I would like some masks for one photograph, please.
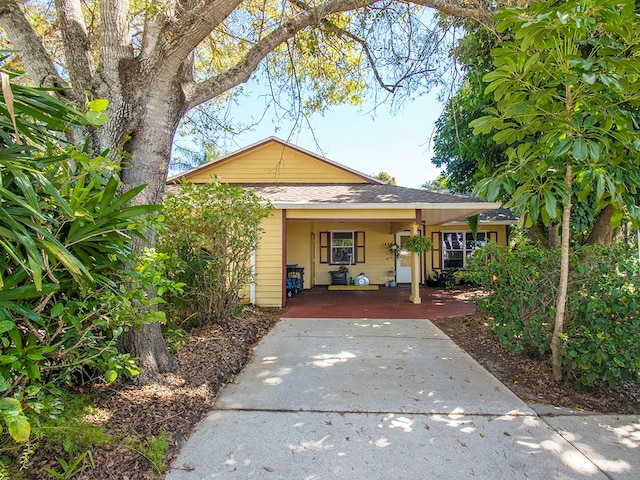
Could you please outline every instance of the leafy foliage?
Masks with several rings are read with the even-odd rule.
[[[576,265],[577,281],[584,285],[575,296],[570,297],[571,310],[575,311],[574,317],[567,327],[565,344],[563,348],[563,357],[570,375],[582,386],[591,387],[596,381],[601,380],[612,386],[621,381],[638,381],[640,372],[640,294],[638,287],[640,283],[640,266],[635,257],[620,247],[610,250],[596,248],[580,252],[580,263]]]
[[[495,103],[491,95],[485,94],[482,79],[492,68],[490,52],[498,42],[498,38],[489,30],[472,25],[467,34],[460,40],[454,53],[456,60],[464,71],[464,82],[456,94],[448,100],[442,113],[436,122],[436,131],[434,137],[434,155],[431,162],[438,167],[445,167],[446,186],[453,192],[466,193],[473,191],[477,181],[488,175],[506,160],[505,147],[496,143],[489,134],[474,134],[468,123],[484,115],[484,110]]]
[[[560,4],[550,1],[534,3],[526,8],[506,8],[496,15],[499,31],[512,30],[515,39],[505,41],[492,51],[495,69],[482,78],[488,83],[484,94],[493,94],[497,106],[486,108],[486,115],[471,122],[475,134],[487,134],[496,131],[492,138],[496,143],[510,145],[506,152],[509,159],[495,174],[480,181],[475,191],[491,200],[506,196],[511,198],[505,205],[521,216],[521,225],[532,228],[540,219],[545,226],[557,221],[561,226],[561,267],[551,348],[554,379],[561,382],[560,343],[567,303],[570,245],[571,198],[576,193],[581,203],[594,191],[597,209],[612,209],[610,223],[618,226],[625,210],[636,225],[640,220],[640,209],[636,207],[640,184],[638,165],[640,158],[640,137],[636,128],[640,94],[638,78],[640,70],[640,41],[636,34],[639,25],[634,2],[621,3],[614,0],[572,0]]]
[[[635,124],[640,103],[640,89],[637,80],[640,68],[637,52],[640,48],[633,2],[621,2],[607,1],[573,1],[557,6],[549,2],[534,3],[528,9],[508,8],[496,16],[501,30],[510,29],[516,33],[514,39],[505,41],[492,51],[495,69],[482,78],[488,85],[484,93],[493,95],[497,106],[485,109],[487,114],[471,122],[475,134],[493,134],[493,140],[500,144],[507,144],[508,161],[492,176],[478,183],[478,191],[493,200],[506,194],[512,200],[506,204],[521,214],[525,225],[533,225],[540,217],[545,225],[560,218],[560,211],[572,194],[564,183],[565,165],[573,166],[572,181],[580,202],[595,192],[596,206],[611,203],[615,208],[617,222],[621,219],[623,208],[627,208],[632,218],[637,219],[636,198],[640,181],[637,171],[640,143]]]
[[[177,309],[179,316],[197,323],[208,321],[223,322],[241,310],[241,291],[254,280],[249,258],[256,249],[261,231],[258,223],[269,214],[271,207],[247,190],[220,183],[202,185],[182,184],[178,195],[168,195],[164,203],[164,215],[167,228],[158,239],[158,250],[167,255],[170,279],[184,285],[184,293],[170,298],[171,305]]]
[[[42,439],[42,432],[47,431],[53,442],[54,432],[46,423],[52,419],[61,421],[65,406],[64,389],[89,378],[112,382],[119,376],[134,376],[139,370],[134,359],[118,351],[117,344],[122,334],[139,322],[159,320],[163,313],[147,309],[161,301],[147,293],[152,280],[167,290],[172,289],[157,279],[161,266],[152,254],[134,256],[132,246],[135,238],[142,238],[154,217],[149,216],[158,207],[150,205],[131,205],[143,186],[124,191],[109,162],[103,156],[91,156],[60,140],[61,135],[79,128],[104,124],[106,101],[97,100],[88,104],[89,111],[84,114],[66,102],[54,98],[41,89],[12,85],[7,73],[1,71],[3,103],[0,109],[0,259],[0,414],[6,429],[0,432],[0,447],[3,451],[3,468],[11,470],[5,462],[24,463],[33,451],[32,436]],[[80,470],[92,454],[68,447],[69,458],[58,461],[64,472],[51,473],[67,478]],[[23,442],[21,447],[10,447],[14,442]]]
[[[618,246],[609,248],[586,246],[573,251],[571,259],[572,267],[569,282],[569,311],[561,351],[562,366],[567,376],[574,379],[578,385],[589,388],[600,382],[613,385],[622,380],[638,381],[640,373],[640,292],[637,288],[640,280],[640,266],[635,258],[636,253]],[[491,243],[477,252],[468,265],[470,278],[481,284],[490,294],[480,302],[480,308],[491,315],[491,329],[497,340],[508,350],[536,358],[548,355],[554,319],[559,272],[559,252],[522,243],[510,248]]]
[[[549,251],[527,244],[520,244],[511,249],[503,248],[491,241],[487,246],[476,252],[468,264],[469,276],[490,292],[489,296],[480,302],[480,307],[493,317],[491,329],[501,345],[511,351],[520,352],[535,358],[547,355],[549,348],[549,330],[553,317],[554,305],[557,289],[559,256],[557,251]]]

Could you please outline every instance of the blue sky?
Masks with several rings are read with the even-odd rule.
[[[391,114],[389,105],[383,104],[372,112],[374,104],[368,103],[359,107],[344,105],[331,108],[323,115],[314,115],[309,120],[314,133],[307,128],[298,131],[292,122],[275,123],[275,116],[267,114],[260,124],[251,131],[238,134],[233,140],[239,149],[260,141],[270,136],[274,136],[339,163],[369,175],[384,171],[395,177],[398,185],[417,188],[425,182],[436,178],[440,172],[431,162],[431,138],[434,132],[434,124],[443,109],[434,92],[407,103],[396,113]],[[264,111],[263,100],[256,100],[257,96],[246,96],[233,112],[243,112],[248,118],[260,118]]]

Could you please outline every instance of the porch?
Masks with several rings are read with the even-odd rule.
[[[415,304],[410,301],[411,285],[400,285],[396,287],[382,287],[378,290],[330,291],[327,286],[319,286],[306,290],[288,299],[282,318],[347,318],[392,319],[430,319],[460,316],[474,313],[476,309],[475,304],[469,300],[464,301],[455,299],[451,291],[428,287],[420,286],[420,295],[423,303]]]

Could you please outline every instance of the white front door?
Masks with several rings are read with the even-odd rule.
[[[396,243],[401,246],[400,254],[396,259],[396,279],[397,283],[411,283],[411,253],[405,247],[407,241],[410,236],[410,232],[407,231],[396,233]]]

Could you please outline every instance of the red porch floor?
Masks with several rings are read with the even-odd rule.
[[[326,286],[317,286],[287,299],[287,305],[282,317],[287,318],[361,318],[384,319],[431,319],[466,315],[476,312],[475,304],[454,299],[444,290],[427,287],[420,287],[421,304],[414,304],[409,301],[410,293],[410,286],[387,287],[381,286],[379,290],[359,291],[329,291]]]

